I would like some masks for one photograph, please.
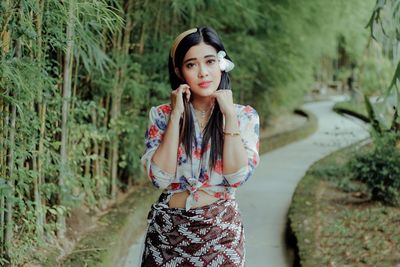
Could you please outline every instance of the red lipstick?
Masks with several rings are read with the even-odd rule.
[[[213,81],[203,81],[198,84],[200,86],[198,87],[204,88],[208,88],[212,82]]]

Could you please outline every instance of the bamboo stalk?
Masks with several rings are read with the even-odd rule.
[[[102,140],[101,144],[100,155],[99,174],[102,180],[107,174],[105,172],[106,167],[109,167],[105,165],[109,163],[106,163],[106,158],[107,142],[106,140]],[[106,96],[104,103],[105,113],[103,120],[103,126],[106,130],[108,127],[109,119],[110,115],[110,111],[109,107],[110,103],[110,96]],[[100,184],[98,190],[102,190],[102,188]]]
[[[14,235],[13,229],[14,221],[13,223],[14,204],[12,199],[15,193],[14,163],[14,158],[16,127],[16,104],[12,102],[11,107],[11,114],[9,142],[10,144],[9,148],[8,161],[8,178],[9,176],[8,184],[11,188],[11,192],[6,199],[6,211],[7,209],[5,220],[5,238],[4,242],[5,248],[5,252],[8,256],[10,253],[10,249],[11,245]],[[15,54],[17,58],[21,58],[22,53],[22,49],[21,38],[16,39]],[[22,17],[23,12],[21,5],[19,5],[18,10],[19,16]],[[17,95],[13,94],[13,98],[17,99]]]
[[[91,174],[91,162],[90,158],[91,152],[91,147],[90,145],[87,149],[85,164],[85,172],[83,180],[84,179],[88,179],[88,180],[92,179],[93,176]],[[96,200],[95,199],[92,188],[91,189],[90,183],[87,187],[86,185],[84,189],[85,191],[85,195],[87,195],[89,199],[94,200]],[[85,185],[87,184],[86,182]]]
[[[0,119],[0,177],[6,177],[7,173],[6,166],[8,149],[5,141],[7,140],[8,134],[8,117],[9,119],[8,105],[4,103],[4,99],[0,97],[0,110],[1,114],[4,114],[4,119]],[[0,197],[0,255],[5,254],[5,246],[4,248],[5,240],[5,198],[3,194]],[[0,36],[2,40],[2,46],[3,46],[1,50],[3,55],[9,52],[10,35],[8,30],[8,23],[6,23],[4,28]],[[5,1],[4,5],[5,9],[8,5],[8,1]],[[0,90],[4,90],[1,87]]]
[[[75,103],[77,88],[78,80],[79,60],[79,56],[76,60],[74,72],[73,78],[74,77],[73,81],[71,85],[72,89],[72,95],[70,99],[69,110],[69,116],[73,117],[75,112]],[[74,151],[76,146],[78,142],[75,141],[70,139],[68,145],[71,151]],[[75,185],[72,190],[73,190],[73,194],[76,196],[80,194],[81,190],[81,189],[80,185]],[[73,172],[82,177],[84,175],[80,172],[81,168],[76,168],[78,169]]]
[[[100,165],[99,157],[100,159],[99,152],[99,147],[97,137],[95,137],[93,141],[94,142],[93,149],[93,154],[96,155],[94,162],[93,161],[94,166],[92,175],[96,182],[96,189],[98,189],[99,182],[100,176],[100,172],[99,163]],[[95,109],[94,109],[91,114],[93,124],[96,129],[98,128],[97,121],[97,113]],[[102,101],[100,99],[99,103],[99,107],[100,106]]]
[[[39,141],[37,155],[37,168],[38,176],[35,182],[34,195],[35,208],[36,218],[36,227],[38,239],[43,237],[45,221],[44,206],[41,195],[40,189],[42,185],[43,181],[42,165],[43,165],[41,158],[44,153],[44,139],[45,131],[46,109],[46,104],[43,100],[41,89],[38,98],[38,112],[40,124],[39,137]],[[36,57],[38,62],[42,62],[42,53],[43,45],[42,30],[44,7],[44,0],[37,0],[37,2],[39,9],[36,20],[36,32],[38,37],[37,40],[37,52]]]
[[[39,201],[40,197],[39,188],[39,174],[33,181],[33,197],[35,205],[34,206],[36,218],[36,231],[38,238],[41,238],[43,234],[43,224],[41,224],[37,221],[41,218],[38,211],[41,209],[41,202]],[[32,152],[32,170],[38,173],[38,163],[40,155],[38,149],[37,150],[38,143],[34,143],[34,148]],[[29,51],[31,51],[30,56],[31,60],[36,60],[41,67],[40,57],[37,56],[38,52],[34,53],[32,49],[33,45],[33,40],[29,40]],[[36,112],[35,106],[35,102],[41,98],[41,94],[39,92],[38,98],[30,103],[30,109],[33,114],[37,113],[38,118],[40,118],[40,105]],[[41,15],[39,10],[39,14],[36,15],[36,19],[35,24],[36,28],[36,32],[40,31],[40,27],[38,27],[38,23],[40,23]],[[32,10],[30,13],[30,19],[34,22],[34,14]],[[29,169],[29,165],[27,163],[27,169]],[[38,48],[41,49],[40,45],[38,45]],[[40,36],[37,41],[39,42]],[[41,81],[38,82],[41,84]]]
[[[111,190],[110,193],[111,199],[114,199],[116,197],[117,189],[116,185],[117,173],[118,151],[118,141],[115,123],[117,120],[119,115],[118,112],[118,108],[120,99],[119,86],[120,70],[120,66],[117,66],[115,72],[114,77],[114,83],[111,94],[112,98],[111,99],[111,112],[110,116],[113,123],[114,124],[110,126],[115,129],[115,133],[114,133],[110,143],[110,155],[111,153],[109,169]],[[119,55],[121,57],[120,53],[122,49],[121,48],[121,36],[122,34],[120,29],[116,33],[113,38],[113,42],[116,52],[115,54]]]
[[[86,156],[85,160],[84,175],[85,179],[89,179],[90,175],[91,163],[90,156],[91,150],[90,146],[86,148]]]
[[[63,70],[63,93],[62,114],[61,137],[60,162],[59,179],[58,184],[62,192],[66,183],[67,175],[66,177],[68,162],[68,127],[67,123],[68,119],[69,103],[71,96],[71,71],[73,63],[73,51],[74,43],[73,39],[74,31],[74,12],[75,2],[73,0],[69,1],[68,14],[68,19],[66,35],[67,44],[65,50]],[[65,235],[66,227],[66,219],[64,214],[58,214],[58,220],[59,228],[57,232],[57,235],[60,239],[64,239]],[[60,203],[62,206],[65,202],[65,198],[64,193],[61,193],[59,197]]]
[[[78,79],[79,62],[80,64],[79,56],[76,60],[75,66],[74,77],[73,87],[72,96],[70,104],[71,108],[70,109],[70,114],[74,114],[75,106],[75,101],[77,89]]]
[[[40,189],[43,183],[44,177],[43,169],[42,168],[43,162],[41,158],[44,153],[45,128],[46,116],[46,111],[47,105],[43,101],[43,104],[39,105],[40,127],[39,141],[38,154],[38,161],[37,165],[38,171],[37,187],[35,198],[36,210],[37,218],[36,223],[38,231],[38,236],[42,237],[43,233],[43,228],[45,224],[45,213],[44,208],[45,204],[42,199]]]
[[[4,105],[4,103],[3,99],[0,99],[1,101],[1,111],[4,111],[4,119],[0,120],[2,124],[1,131],[2,142],[1,151],[1,173],[2,177],[6,177],[7,173],[6,167],[6,163],[7,159],[6,160],[8,150],[5,141],[8,135],[8,125],[9,115],[8,105]],[[5,196],[1,194],[0,203],[0,255],[3,255],[5,252],[4,243],[5,245]]]
[[[116,132],[115,132],[111,142],[111,193],[111,197],[113,200],[116,196],[117,190],[117,182],[116,184],[117,179],[118,163],[118,158],[119,154],[118,153],[119,145],[118,136],[117,138],[118,133]],[[119,89],[119,82],[118,82],[120,74],[120,71],[117,71],[117,74],[115,84],[113,88],[113,92],[111,112],[111,119],[114,123],[115,122],[117,121],[119,117],[120,97],[121,97],[118,91]],[[113,128],[116,128],[115,124]]]
[[[147,23],[143,22],[141,33],[141,35],[139,45],[139,54],[142,55],[143,55],[144,51],[145,33],[146,31],[146,24]]]
[[[125,71],[127,67],[127,62],[128,61],[124,60],[122,65],[117,68],[115,77],[114,86],[112,92],[112,97],[111,118],[113,122],[116,122],[119,118],[121,111],[121,102],[123,89],[125,86],[126,80]],[[120,30],[116,39],[116,43],[119,44],[117,48],[119,50],[117,54],[122,53],[125,59],[129,54],[129,46],[130,34],[133,28],[132,18],[129,11],[131,10],[133,4],[133,0],[128,0],[127,6],[125,11],[126,19],[126,24],[123,31],[123,36]],[[119,151],[119,143],[118,132],[116,132],[112,141],[111,146],[112,161],[111,162],[111,197],[114,199],[117,193],[117,186],[116,184],[118,171]]]
[[[9,255],[9,249],[11,245],[13,238],[13,218],[12,220],[14,209],[13,202],[11,198],[14,194],[15,190],[14,169],[14,155],[15,139],[16,115],[16,105],[11,103],[11,120],[9,140],[10,147],[8,157],[8,184],[11,188],[12,191],[6,199],[6,208],[7,210],[5,220],[5,239],[4,243],[5,247],[5,253]]]

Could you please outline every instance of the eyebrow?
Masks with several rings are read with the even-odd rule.
[[[182,63],[184,64],[188,62],[193,60],[197,60],[197,58],[190,58],[186,60]],[[217,57],[214,55],[210,55],[212,54],[204,56],[204,58],[208,58],[213,57],[213,58]]]

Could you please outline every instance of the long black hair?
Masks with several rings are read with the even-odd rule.
[[[182,66],[183,60],[187,52],[191,47],[199,44],[202,42],[215,48],[217,52],[221,51],[225,51],[227,60],[230,59],[221,40],[215,30],[209,27],[200,27],[194,32],[184,37],[179,43],[176,48],[174,56],[174,61],[170,55],[169,57],[169,76],[171,88],[173,90],[177,89],[181,83],[187,83],[175,73],[175,66],[179,69],[180,75],[182,78]],[[218,159],[222,159],[224,139],[223,136],[223,115],[217,102],[216,102],[209,120],[204,129],[201,150],[201,158],[203,161],[203,155],[206,150],[207,145],[211,138],[211,146],[209,164],[210,170],[214,169]],[[187,156],[192,160],[192,143],[197,146],[196,142],[194,126],[194,120],[186,97],[184,97],[184,114],[180,124],[180,135],[179,140],[183,145]],[[221,80],[217,90],[231,90],[231,84],[228,72],[222,71],[221,76]]]

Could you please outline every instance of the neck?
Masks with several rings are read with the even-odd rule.
[[[197,110],[202,111],[208,111],[214,104],[214,100],[210,97],[206,97],[202,99],[193,99],[192,102],[193,107]]]

